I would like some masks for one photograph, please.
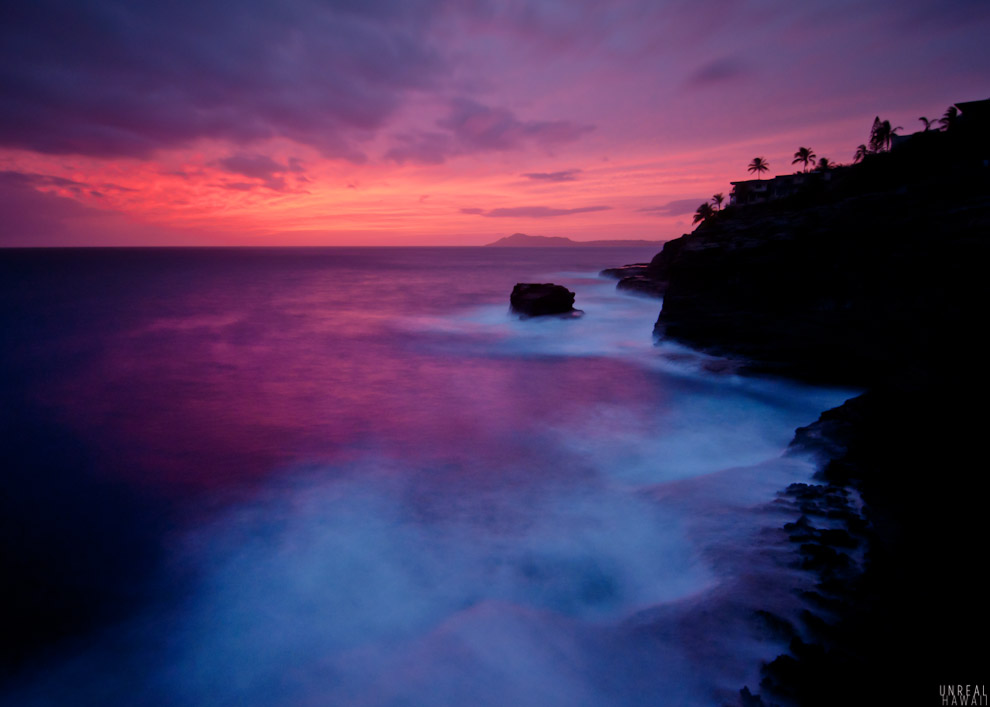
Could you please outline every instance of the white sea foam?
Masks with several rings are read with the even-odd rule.
[[[142,704],[580,705],[712,704],[732,696],[780,646],[754,637],[745,617],[754,607],[788,599],[766,588],[791,571],[775,565],[754,541],[773,520],[757,510],[788,482],[808,479],[813,469],[805,460],[780,457],[795,428],[846,397],[847,392],[705,373],[703,366],[668,360],[654,346],[649,333],[658,303],[614,294],[613,283],[576,278],[583,319],[576,321],[514,319],[502,307],[485,306],[445,317],[419,318],[401,324],[438,347],[472,347],[498,357],[601,357],[620,360],[663,379],[664,405],[627,406],[603,400],[576,410],[545,432],[554,458],[576,470],[563,476],[528,467],[524,478],[493,478],[455,487],[408,459],[365,457],[347,467],[291,469],[263,492],[186,534],[176,557],[196,577],[190,592],[178,605],[147,612],[14,695],[19,703],[101,704],[115,699]]]

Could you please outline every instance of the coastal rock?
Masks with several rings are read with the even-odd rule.
[[[636,276],[641,276],[646,274],[649,267],[649,263],[637,263],[617,267],[609,268],[600,271],[599,276],[616,279],[620,280],[627,277]]]
[[[750,369],[870,389],[796,432],[792,452],[811,452],[824,467],[813,484],[792,484],[779,500],[794,516],[782,528],[794,545],[793,564],[814,574],[814,589],[799,592],[810,607],[799,615],[802,628],[785,653],[764,666],[758,695],[741,689],[739,704],[830,705],[848,703],[912,702],[917,696],[917,682],[903,682],[903,674],[924,676],[933,686],[944,672],[979,672],[983,657],[966,642],[990,625],[983,583],[950,578],[951,568],[964,568],[980,557],[990,479],[976,460],[985,457],[986,419],[980,413],[988,396],[982,340],[986,298],[986,264],[990,255],[990,169],[974,166],[973,140],[952,149],[952,132],[935,134],[942,151],[926,156],[900,150],[833,172],[829,190],[770,203],[725,208],[718,218],[705,221],[692,233],[667,243],[652,263],[668,283],[655,334],[713,352],[747,358]],[[939,645],[939,651],[918,652],[922,645]]]
[[[973,184],[952,184],[959,189],[946,197],[947,187],[934,188],[925,183],[903,193],[893,188],[809,205],[784,204],[747,207],[667,244],[651,264],[652,276],[666,281],[663,307],[655,328],[656,336],[678,340],[718,355],[735,354],[754,362],[750,369],[829,383],[868,385],[881,381],[918,381],[920,372],[931,371],[930,362],[946,357],[941,343],[968,331],[979,316],[981,265],[990,255],[990,241],[974,236],[990,226],[990,199]]]
[[[510,296],[510,303],[512,311],[526,317],[554,315],[564,315],[579,316],[584,313],[574,308],[575,294],[563,286],[550,283],[516,283]]]
[[[618,279],[616,289],[624,291],[656,298],[662,297],[667,287],[666,271],[659,254],[649,263],[640,263],[605,269],[600,272],[600,276]]]
[[[615,287],[619,290],[657,298],[662,297],[667,283],[656,280],[647,275],[633,275],[621,278]]]

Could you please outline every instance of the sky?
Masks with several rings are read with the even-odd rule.
[[[796,171],[792,155],[802,145],[836,163],[848,163],[878,114],[909,133],[922,128],[919,117],[939,118],[951,103],[990,98],[990,4],[984,0],[531,0],[172,0],[0,0],[0,246],[211,245],[479,245],[516,232],[574,238],[667,240],[691,229],[691,216],[700,203],[749,175],[745,168],[756,155],[769,160],[769,176]]]

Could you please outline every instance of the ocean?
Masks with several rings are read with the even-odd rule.
[[[4,624],[0,704],[23,705],[715,705],[736,699],[743,684],[758,691],[759,667],[785,648],[755,612],[765,608],[786,617],[799,611],[795,590],[812,580],[792,565],[780,525],[794,516],[778,491],[815,473],[813,460],[785,452],[795,430],[854,393],[737,375],[720,360],[651,337],[661,302],[620,293],[597,270],[650,259],[654,251],[628,248],[245,248],[0,250],[0,416],[5,485],[0,507]],[[508,312],[508,294],[516,282],[556,282],[576,292],[581,319],[519,319]]]

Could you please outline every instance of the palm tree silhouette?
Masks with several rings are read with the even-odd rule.
[[[853,159],[854,163],[858,163],[863,161],[870,154],[870,150],[866,144],[860,144],[857,148]]]
[[[703,202],[698,208],[693,218],[693,223],[696,224],[709,218],[714,214],[714,211],[708,202]]]
[[[889,121],[884,120],[883,123],[885,134],[885,141],[886,149],[890,150],[892,146],[893,137],[898,137],[897,131],[904,129],[900,126],[891,129]]]
[[[872,152],[881,152],[890,149],[893,137],[897,137],[897,131],[904,129],[900,126],[892,128],[889,120],[881,120],[876,116],[871,130],[870,147]]]
[[[883,141],[882,130],[882,125],[879,116],[876,116],[871,128],[871,132],[869,142],[869,147],[871,152],[878,152],[882,150]]]
[[[803,171],[807,172],[809,165],[814,166],[816,159],[816,155],[810,148],[804,147],[800,147],[794,155],[794,160],[792,160],[792,164],[802,163],[804,168]]]
[[[936,122],[934,119],[929,119],[923,116],[918,118],[919,121],[923,122],[924,126],[924,132],[928,132]]]
[[[748,167],[748,171],[757,173],[758,179],[761,179],[761,174],[769,169],[769,164],[763,157],[755,157]]]
[[[723,193],[715,193],[712,198],[712,203],[716,206],[716,210],[720,211],[725,198]]]
[[[818,160],[818,164],[816,169],[823,172],[833,168],[834,166],[831,162],[827,157],[823,157]]]
[[[943,130],[947,131],[953,128],[958,121],[959,113],[958,109],[954,106],[950,106],[945,112],[942,118],[938,121],[941,125]]]

